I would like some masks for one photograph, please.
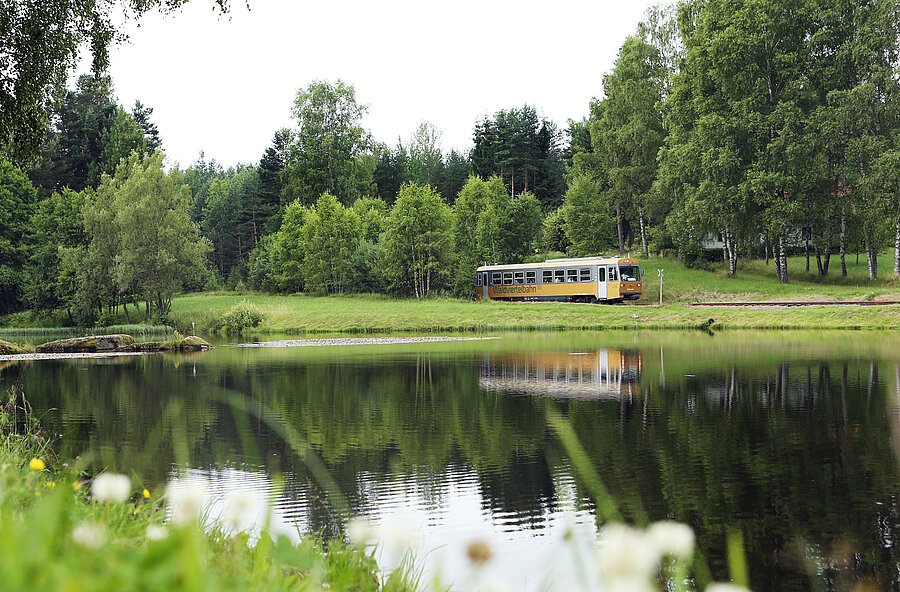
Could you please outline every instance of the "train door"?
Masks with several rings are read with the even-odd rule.
[[[607,297],[607,284],[606,267],[600,266],[597,270],[598,292],[598,300],[605,300]]]
[[[482,275],[482,291],[483,289],[482,295],[483,299],[489,299],[489,275],[486,271]]]

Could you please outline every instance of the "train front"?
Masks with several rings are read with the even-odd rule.
[[[623,259],[619,261],[619,273],[620,285],[619,289],[620,297],[624,300],[638,300],[642,292],[642,279],[643,273],[637,261],[633,259]]]

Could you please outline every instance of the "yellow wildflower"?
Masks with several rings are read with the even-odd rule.
[[[72,483],[73,490],[77,491],[83,488],[83,484],[81,481],[76,481]]]
[[[150,494],[149,490],[145,488],[142,493],[143,493],[143,497],[148,499],[150,498]]]
[[[29,464],[30,469],[37,471],[43,471],[46,467],[45,463],[42,459],[38,458],[32,458]]]

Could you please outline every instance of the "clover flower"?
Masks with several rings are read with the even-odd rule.
[[[200,518],[206,504],[208,486],[205,481],[198,479],[187,479],[181,482],[171,482],[168,487],[167,495],[172,513],[172,521],[176,524],[187,524]]]
[[[102,503],[120,503],[125,501],[130,496],[130,481],[128,477],[124,475],[111,473],[103,473],[95,477],[91,485],[91,493],[95,500]]]
[[[370,521],[364,518],[357,517],[350,520],[347,525],[346,530],[347,535],[351,543],[357,546],[362,547],[366,546],[375,539],[375,531]]]
[[[647,535],[661,555],[669,555],[683,559],[689,559],[693,553],[695,542],[695,536],[693,531],[688,525],[672,521],[660,521],[651,525],[647,531]]]
[[[168,531],[165,527],[158,525],[152,524],[147,527],[146,536],[147,540],[156,541],[161,540],[167,537]]]
[[[225,495],[225,507],[220,516],[222,524],[236,532],[241,532],[250,529],[257,521],[265,504],[261,496],[252,491],[244,490],[235,490]]]
[[[612,524],[603,528],[600,534],[602,546],[597,553],[597,558],[601,576],[610,586],[618,581],[629,582],[633,585],[638,585],[642,582],[646,583],[657,572],[660,556],[656,546],[644,532],[624,525]]]
[[[72,533],[72,538],[78,543],[86,547],[95,549],[100,547],[105,543],[106,537],[106,532],[104,527],[100,524],[89,522],[83,522],[76,527]]]

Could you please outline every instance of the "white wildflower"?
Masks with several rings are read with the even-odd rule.
[[[247,490],[235,490],[227,493],[225,497],[225,506],[220,518],[224,525],[235,532],[240,532],[248,530],[256,524],[265,504],[264,499],[255,492]]]
[[[381,539],[386,548],[389,550],[402,555],[416,547],[418,544],[418,533],[410,518],[400,515],[395,515],[386,518],[383,524]]]
[[[705,592],[750,592],[747,588],[731,583],[713,583],[706,587]]]
[[[205,508],[208,486],[204,480],[196,479],[187,479],[181,482],[173,482],[169,484],[167,494],[171,510],[171,518],[174,524],[187,524],[200,518]]]
[[[481,585],[477,588],[479,592],[511,592],[510,587],[504,582],[496,579],[492,579],[487,581]]]
[[[91,487],[91,493],[94,499],[102,503],[120,503],[125,501],[130,496],[130,479],[124,475],[104,472],[94,478]]]
[[[410,515],[401,512],[385,517],[379,529],[379,545],[383,564],[388,571],[398,568],[409,558],[414,550],[420,543],[420,531],[416,528],[414,518]]]
[[[372,542],[375,537],[374,529],[370,521],[364,518],[356,517],[349,521],[346,528],[346,532],[349,539],[352,544],[363,547]]]
[[[656,573],[660,556],[655,545],[643,532],[624,525],[614,524],[603,528],[600,534],[601,546],[598,550],[597,555],[600,574],[603,579],[610,582],[617,580],[633,580],[646,581]]]
[[[604,582],[605,586],[602,588],[603,592],[658,592],[658,588],[651,583],[646,577],[625,577],[612,579]]]
[[[96,549],[100,547],[104,544],[106,537],[106,532],[104,527],[100,524],[89,522],[83,522],[76,527],[72,533],[72,539],[83,546]]]
[[[167,537],[169,531],[164,527],[160,525],[152,525],[154,524],[148,526],[146,533],[146,537],[148,540],[155,541],[161,540]]]
[[[669,555],[684,559],[689,559],[693,553],[695,542],[695,536],[693,531],[688,525],[672,521],[660,521],[651,525],[647,532],[648,537],[655,545],[660,555]]]

